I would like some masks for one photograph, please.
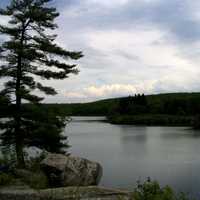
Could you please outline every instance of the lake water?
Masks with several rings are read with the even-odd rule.
[[[73,120],[66,126],[65,134],[69,136],[69,144],[72,145],[70,152],[75,155],[81,156],[85,158],[97,161],[103,166],[103,176],[100,185],[105,186],[130,189],[136,185],[137,180],[144,180],[148,177],[158,180],[163,185],[169,185],[178,191],[188,192],[196,196],[200,196],[200,132],[192,130],[186,127],[151,127],[143,126],[121,125],[114,125],[101,121],[104,118],[98,117],[73,117]]]

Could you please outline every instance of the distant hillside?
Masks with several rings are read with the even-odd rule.
[[[161,114],[159,113],[165,112],[163,113],[170,112],[166,114],[178,114],[174,112],[178,112],[192,115],[195,114],[200,111],[200,93],[167,93],[169,94],[165,94],[147,95],[146,97],[148,104],[148,109],[150,113]],[[44,106],[54,110],[54,111],[63,115],[84,116],[101,116],[110,115],[116,108],[121,100],[127,97],[123,97],[121,98],[107,99],[89,103],[62,104],[45,104]]]
[[[94,102],[88,103],[79,103],[61,104],[44,104],[44,106],[49,108],[56,112],[60,113],[61,115],[76,116],[103,116],[107,115],[112,107],[118,104],[118,100],[120,99],[105,99],[107,100],[102,100]]]

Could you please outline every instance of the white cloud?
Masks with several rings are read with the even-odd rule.
[[[171,73],[173,74],[167,75],[159,79],[144,81],[138,81],[138,83],[134,84],[123,84],[119,83],[111,84],[106,84],[98,86],[96,85],[91,85],[88,87],[83,88],[80,90],[73,92],[64,92],[64,96],[66,97],[69,102],[82,102],[93,101],[108,98],[118,97],[132,95],[140,93],[149,94],[161,93],[174,92],[187,92],[191,91],[191,85],[195,85],[195,87],[193,87],[193,92],[198,92],[200,87],[200,83],[196,84],[198,81],[199,74],[188,74],[188,76],[176,76],[176,74]]]
[[[89,101],[97,99],[108,98],[123,96],[132,95],[138,93],[148,93],[149,91],[153,91],[153,89],[155,82],[153,81],[147,81],[149,82],[145,82],[137,84],[133,85],[135,84],[110,84],[99,86],[92,85],[88,87],[82,89],[82,90],[74,92],[64,92],[64,96],[70,100],[74,99],[75,98],[79,100],[80,101]]]
[[[132,85],[113,84],[111,85],[104,85],[99,87],[91,86],[85,89],[85,91],[88,95],[96,97],[103,97],[108,95],[108,96],[116,94],[124,93],[128,94],[129,93],[134,93],[136,92],[136,88]]]
[[[101,5],[109,7],[121,6],[129,2],[131,0],[87,0],[88,5],[89,4],[93,3],[94,4]]]
[[[87,97],[87,96],[81,93],[77,92],[65,92],[64,95],[66,98],[70,98],[83,99]]]

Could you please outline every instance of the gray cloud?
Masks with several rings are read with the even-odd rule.
[[[188,0],[102,0],[62,0],[53,2],[58,8],[61,14],[57,21],[59,26],[57,43],[70,50],[82,50],[85,56],[78,62],[80,71],[80,74],[63,81],[51,81],[46,83],[56,87],[59,91],[59,95],[54,97],[47,97],[47,101],[53,102],[80,101],[85,101],[117,96],[127,95],[133,91],[149,93],[169,92],[178,91],[197,91],[200,87],[199,80],[200,70],[199,66],[200,62],[199,56],[200,52],[200,16],[199,12],[200,6],[200,2]]]
[[[152,25],[157,26],[170,32],[175,38],[182,40],[190,41],[194,41],[199,39],[200,27],[200,23],[199,19],[194,19],[194,8],[200,8],[200,3],[198,3],[186,0],[171,0],[167,1],[161,0],[156,1],[134,0],[129,0],[124,5],[113,7],[92,3],[92,1],[77,1],[71,6],[66,6],[66,10],[64,11],[67,16],[71,20],[70,27],[77,29],[83,28],[84,29],[88,28],[99,29],[127,29],[139,26],[151,28]]]

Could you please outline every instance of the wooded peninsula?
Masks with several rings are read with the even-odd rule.
[[[108,99],[87,103],[58,104],[42,104],[47,109],[49,109],[54,112],[61,116],[107,116],[108,122],[116,124],[126,124],[145,125],[180,126],[193,126],[198,127],[198,116],[200,109],[199,100],[200,102],[200,93],[167,93],[169,94],[142,95],[136,95],[118,98]]]

